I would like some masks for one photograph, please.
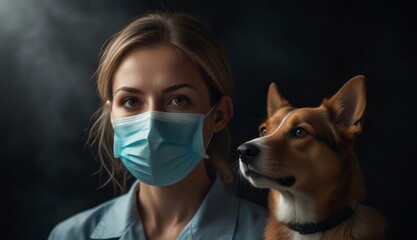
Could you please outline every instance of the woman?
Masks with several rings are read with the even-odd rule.
[[[104,104],[91,131],[91,137],[98,148],[98,157],[116,185],[123,189],[129,173],[138,179],[126,194],[78,214],[57,225],[49,235],[50,239],[261,239],[267,215],[266,209],[236,197],[227,191],[224,185],[231,182],[232,175],[223,159],[227,148],[226,127],[234,112],[231,97],[232,85],[232,76],[223,52],[214,39],[197,19],[185,13],[150,13],[133,20],[110,39],[101,55],[97,76],[97,89]]]

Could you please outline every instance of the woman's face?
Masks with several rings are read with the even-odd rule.
[[[107,101],[107,106],[111,110],[112,119],[135,115],[148,111],[181,112],[207,114],[211,108],[208,89],[202,77],[196,67],[188,60],[175,48],[167,45],[160,45],[152,47],[137,49],[125,56],[117,69],[113,78],[112,92],[113,96],[112,102]],[[210,124],[205,121],[205,131],[206,133]]]

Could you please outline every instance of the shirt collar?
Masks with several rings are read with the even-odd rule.
[[[137,191],[139,187],[139,183],[137,180],[132,186],[127,194],[121,196],[115,199],[114,202],[104,214],[100,221],[97,225],[94,230],[90,236],[93,240],[94,239],[120,238],[127,230],[133,226],[143,228],[142,224],[140,222],[140,218],[138,214],[136,205]],[[137,221],[141,224],[133,224]]]
[[[178,240],[189,239],[207,239],[209,235],[211,239],[233,239],[236,223],[238,216],[239,203],[236,197],[235,197],[225,189],[224,185],[220,178],[216,175],[212,175],[211,177],[215,178],[213,185],[194,216],[181,233],[178,238]]]
[[[239,204],[237,198],[227,191],[219,176],[215,175],[213,184],[196,213],[181,233],[177,239],[203,239],[209,237],[215,239],[225,238],[232,239],[234,234],[238,213]],[[128,236],[134,235],[141,239],[145,239],[143,226],[137,211],[136,199],[139,186],[139,182],[137,180],[132,186],[127,194],[121,196],[116,199],[113,205],[109,208],[95,228],[90,237],[93,239],[118,238],[123,239]],[[137,236],[138,234],[143,237]]]

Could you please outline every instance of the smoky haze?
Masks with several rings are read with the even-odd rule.
[[[110,2],[98,1],[63,1],[47,0],[37,1],[15,0],[0,0],[0,31],[1,75],[2,134],[1,142],[9,160],[5,164],[7,170],[6,174],[9,181],[2,181],[11,192],[14,199],[4,204],[11,205],[20,212],[7,211],[10,216],[14,233],[25,239],[33,239],[35,235],[44,240],[52,224],[62,216],[70,214],[73,210],[87,207],[91,200],[74,193],[82,189],[77,186],[80,179],[89,179],[99,166],[92,160],[84,146],[90,116],[96,109],[99,103],[95,93],[93,77],[101,44],[127,19],[122,10]],[[61,189],[65,194],[57,194],[50,189]],[[92,192],[99,185],[97,180],[95,185],[90,185]]]
[[[328,97],[353,76],[363,73],[367,78],[367,105],[363,132],[356,142],[357,153],[362,165],[368,190],[366,203],[382,210],[389,220],[391,239],[410,239],[417,212],[415,206],[415,174],[410,164],[415,158],[411,143],[416,131],[414,121],[417,111],[413,104],[416,91],[412,84],[417,78],[417,46],[416,9],[401,1],[389,5],[370,1],[326,4],[317,2],[307,3],[283,1],[261,1],[254,3],[223,1],[132,1],[93,0],[89,1],[39,0],[0,0],[0,103],[1,109],[0,128],[2,179],[1,207],[4,214],[6,239],[45,239],[54,224],[76,213],[97,205],[114,196],[110,185],[98,190],[100,183],[98,175],[92,174],[100,168],[85,146],[91,117],[100,105],[95,89],[94,75],[101,47],[108,38],[132,18],[147,11],[164,9],[191,12],[205,22],[227,53],[235,79],[234,97],[235,113],[230,127],[233,138],[232,151],[240,144],[256,136],[258,124],[265,118],[266,91],[270,82],[275,81],[284,95],[295,106],[319,105],[323,97]],[[262,205],[266,204],[266,192],[252,188],[242,181],[236,189],[238,195]],[[234,152],[230,161],[235,166],[237,156]]]

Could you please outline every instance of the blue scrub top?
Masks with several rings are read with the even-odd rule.
[[[196,213],[177,238],[179,240],[205,239],[228,240],[234,239],[243,240],[257,240],[263,239],[263,233],[268,215],[268,211],[264,208],[256,204],[237,197],[227,191],[219,177],[216,176],[212,186]],[[129,192],[93,208],[77,214],[67,219],[55,226],[47,240],[58,240],[75,239],[79,240],[88,239],[131,239],[146,240],[143,224],[137,210],[136,201],[139,188],[139,182],[135,182]]]

